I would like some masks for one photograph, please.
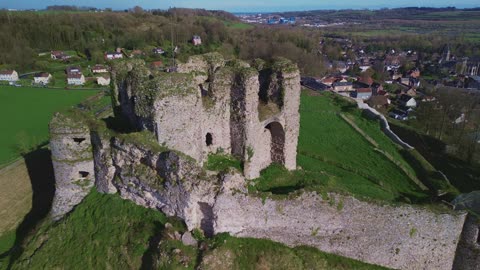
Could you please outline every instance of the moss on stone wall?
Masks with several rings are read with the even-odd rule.
[[[124,134],[117,134],[116,137],[117,138],[121,140],[125,143],[129,143],[134,145],[142,149],[149,150],[159,153],[164,152],[169,150],[165,147],[159,145],[153,133],[145,130],[144,131],[132,133]]]
[[[156,170],[144,164],[140,163],[136,164],[134,164],[132,170],[133,168],[132,175],[133,175],[141,182],[156,190],[163,190],[163,185],[165,181],[164,179],[157,174]]]

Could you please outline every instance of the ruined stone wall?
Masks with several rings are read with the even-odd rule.
[[[192,88],[192,92],[180,94],[175,94],[167,95],[157,99],[154,104],[154,119],[156,127],[157,139],[160,144],[172,149],[180,151],[192,157],[202,164],[203,160],[203,153],[202,149],[204,142],[202,131],[202,116],[203,109],[200,92],[191,80],[188,86]]]
[[[95,180],[95,186],[99,192],[112,194],[117,192],[117,188],[113,185],[113,181],[115,174],[115,168],[113,164],[110,137],[97,131],[91,131],[91,138],[93,149],[94,162]]]
[[[132,121],[136,121],[134,126],[154,132],[160,144],[182,152],[194,158],[201,164],[206,161],[209,154],[222,151],[231,154],[245,162],[244,173],[247,178],[257,178],[261,171],[273,162],[281,163],[291,170],[296,169],[296,150],[299,126],[299,113],[300,79],[298,68],[286,59],[279,59],[263,67],[252,68],[247,63],[240,61],[232,61],[228,66],[218,52],[190,57],[186,63],[180,63],[177,69],[178,73],[166,74],[153,74],[150,78],[138,62],[119,64],[115,69],[117,96],[123,113]],[[263,120],[263,114],[259,113],[260,108],[267,110],[268,117]]]
[[[218,152],[231,153],[231,135],[230,131],[231,105],[231,97],[230,93],[232,84],[232,71],[228,68],[221,68],[211,76],[208,81],[203,83],[204,91],[202,94],[203,115],[201,124],[203,144],[202,146],[203,152],[203,158],[206,159],[209,153],[214,153]],[[212,140],[207,142],[207,134],[211,134]]]
[[[296,159],[299,130],[300,80],[300,75],[296,67],[292,67],[291,62],[286,64],[277,66],[277,62],[272,65],[274,70],[273,77],[275,79],[269,82],[275,86],[262,86],[267,88],[266,98],[269,102],[260,104],[263,100],[259,100],[259,92],[260,86],[258,82],[258,75],[253,73],[246,80],[246,114],[247,118],[246,137],[246,144],[247,150],[245,154],[245,176],[250,179],[258,177],[261,170],[265,168],[273,162],[282,163],[287,169],[292,170],[296,169]],[[265,106],[272,110],[271,108],[278,108],[280,111],[267,116],[260,115],[259,110],[261,106]],[[269,96],[270,93],[274,95],[273,97]]]
[[[56,113],[50,123],[50,145],[55,178],[55,184],[56,188],[51,213],[53,219],[56,220],[72,210],[74,206],[80,203],[90,190],[94,183],[95,176],[90,132],[86,124],[71,117]]]
[[[298,139],[300,127],[300,116],[299,112],[301,88],[300,83],[300,74],[298,70],[291,72],[286,71],[282,73],[283,78],[282,87],[285,92],[285,100],[282,112],[283,117],[285,120],[284,131],[285,129],[285,167],[290,170],[296,170],[296,158]]]
[[[331,194],[329,200],[322,199],[322,197],[313,193],[306,193],[296,199],[286,200],[275,200],[258,198],[239,194],[222,194],[218,196],[213,209],[215,219],[214,224],[215,233],[227,232],[235,236],[244,237],[265,238],[284,243],[290,246],[309,245],[324,251],[396,269],[452,269],[455,252],[466,215],[445,214],[435,213],[423,208],[408,205],[396,206],[381,205],[360,201],[350,197]]]

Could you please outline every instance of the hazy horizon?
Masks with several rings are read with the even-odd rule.
[[[95,0],[80,0],[76,1],[66,0],[47,0],[43,1],[29,0],[22,0],[12,1],[8,0],[0,4],[0,8],[15,9],[44,9],[48,6],[57,5],[72,5],[80,7],[111,8],[117,10],[121,10],[134,7],[138,5],[146,9],[167,9],[172,7],[197,8],[202,8],[212,10],[224,10],[235,13],[261,12],[299,11],[306,10],[339,9],[372,9],[391,8],[414,7],[433,7],[437,8],[442,7],[453,6],[457,8],[471,8],[480,6],[477,0],[453,1],[449,0],[408,0],[393,2],[389,2],[374,0],[365,0],[360,3],[352,0],[346,0],[342,2],[331,3],[331,1],[297,0],[293,5],[291,1],[283,0],[267,1],[245,0],[234,0],[230,1],[208,0],[199,1],[197,0],[181,0],[177,1],[171,0],[160,1],[152,0],[138,0],[134,1],[124,0],[108,0],[99,2]]]

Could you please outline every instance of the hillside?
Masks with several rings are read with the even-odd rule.
[[[425,189],[424,185],[431,186],[433,180],[425,175],[424,170],[432,170],[419,164],[423,158],[417,159],[408,154],[386,136],[381,130],[378,122],[363,117],[360,110],[356,109],[356,105],[348,102],[329,93],[319,94],[309,90],[304,90],[301,97],[301,105],[300,109],[301,121],[297,161],[302,170],[290,172],[274,164],[262,172],[262,176],[254,181],[250,189],[268,194],[285,194],[302,189],[319,191],[323,193],[332,191],[349,193],[364,198],[393,202],[400,201],[418,203],[428,202],[431,198],[431,193]],[[352,121],[358,129],[353,128],[342,116]]]

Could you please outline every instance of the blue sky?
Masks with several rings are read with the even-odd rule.
[[[183,7],[213,9],[221,9],[233,12],[281,11],[292,10],[327,9],[339,9],[352,8],[356,9],[369,8],[376,9],[386,7],[426,6],[433,7],[455,6],[460,8],[480,6],[479,0],[408,0],[388,1],[370,0],[344,0],[340,1],[324,0],[269,0],[265,1],[253,0],[0,0],[0,8],[25,9],[33,8],[40,9],[44,8],[49,5],[64,5],[91,6],[101,8],[110,7],[114,9],[124,9],[138,5],[148,9],[155,8],[166,9],[170,7]]]

